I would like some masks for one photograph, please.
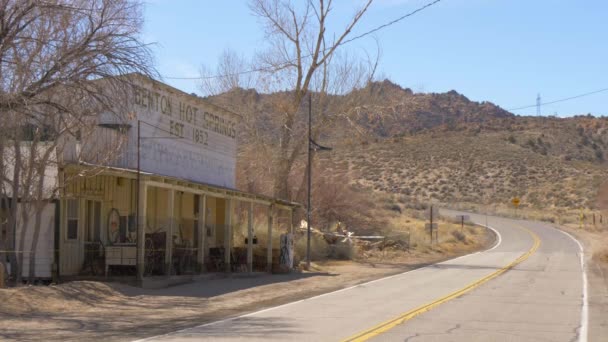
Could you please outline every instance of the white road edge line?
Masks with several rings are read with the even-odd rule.
[[[228,322],[242,318],[251,316],[265,312],[296,304],[302,302],[319,298],[329,295],[353,289],[362,286],[381,281],[387,280],[393,278],[415,271],[424,269],[437,264],[433,264],[423,267],[410,270],[390,276],[385,277],[330,292],[296,301],[264,309],[241,315],[203,324],[198,326],[186,328],[163,334],[149,337],[132,341],[133,342],[140,342],[149,341],[167,336],[168,336],[191,330],[222,323]],[[480,226],[490,229],[496,234],[497,240],[495,244],[490,248],[486,250],[468,254],[454,258],[442,261],[440,264],[444,262],[456,260],[474,255],[491,251],[497,248],[502,242],[501,234],[495,229],[489,226],[475,223]]]
[[[578,342],[588,342],[588,283],[585,265],[584,256],[584,250],[583,246],[578,239],[577,239],[569,233],[562,230],[558,228],[553,228],[564,234],[573,240],[579,247],[580,252],[579,254],[582,271],[583,291],[583,295],[581,313],[581,329],[580,327]]]

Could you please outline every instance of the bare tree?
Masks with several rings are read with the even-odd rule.
[[[82,144],[87,142],[101,112],[124,116],[127,112],[129,78],[120,76],[135,72],[155,77],[150,50],[139,39],[142,22],[142,4],[138,1],[110,0],[0,0],[0,109],[2,113],[0,120],[0,170],[2,179],[0,183],[1,201],[7,212],[7,233],[4,237],[4,244],[10,246],[14,230],[19,224],[24,230],[31,215],[35,220],[32,246],[14,246],[10,256],[12,278],[20,281],[23,258],[16,256],[30,253],[30,277],[34,275],[34,261],[43,203],[59,193],[58,184],[50,188],[45,183],[45,171],[60,164],[66,142],[77,140]],[[19,216],[16,204],[18,200],[24,207]]]
[[[199,87],[204,96],[210,96],[217,95],[240,88],[245,89],[255,88],[256,84],[256,76],[255,72],[246,72],[253,66],[245,57],[230,49],[225,49],[220,56],[216,68],[212,69],[204,65],[200,66],[201,83]]]
[[[298,114],[304,114],[300,109],[303,101],[315,83],[317,72],[326,73],[332,57],[370,7],[372,0],[365,1],[361,7],[357,9],[345,27],[334,35],[328,31],[328,24],[331,19],[333,4],[331,0],[307,1],[302,5],[289,1],[273,0],[252,0],[249,7],[263,24],[270,47],[266,52],[259,54],[258,60],[263,76],[267,78],[266,84],[292,90],[291,99],[280,108],[282,114],[279,147],[276,160],[277,169],[274,186],[274,195],[283,198],[289,197],[289,179],[294,163],[302,151],[305,141],[295,133],[298,122]],[[322,91],[325,87],[326,77],[317,78],[321,82],[315,86]]]
[[[325,95],[345,93],[357,84],[363,84],[372,77],[377,62],[363,68],[345,53],[339,54],[340,48],[369,8],[373,0],[364,1],[360,8],[356,9],[344,28],[336,32],[328,31],[328,25],[332,21],[333,0],[309,0],[302,2],[283,0],[250,0],[250,9],[259,19],[264,28],[268,45],[264,51],[256,55],[252,63],[245,63],[243,58],[235,58],[236,54],[226,53],[220,59],[215,78],[211,79],[209,69],[203,67],[201,74],[203,80],[201,88],[205,94],[212,94],[252,86],[264,93],[286,92],[272,98],[272,108],[254,108],[243,104],[237,109],[234,103],[219,103],[245,114],[245,138],[251,148],[244,153],[248,160],[244,165],[259,174],[272,175],[272,194],[281,198],[291,198],[289,182],[295,163],[305,150],[305,138],[306,112],[301,105],[311,91],[317,95],[315,102],[319,119],[318,126],[327,123],[329,103]],[[249,78],[244,82],[245,74]]]

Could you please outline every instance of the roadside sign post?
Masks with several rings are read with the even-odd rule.
[[[468,215],[458,215],[457,218],[459,218],[461,222],[461,231],[465,230],[464,229],[464,222],[470,220],[470,216]]]
[[[433,240],[433,232],[432,234],[433,228],[433,207],[431,204],[430,209],[430,242],[432,246]]]
[[[430,241],[432,246],[433,241],[433,237],[434,238],[436,243],[438,243],[438,223],[434,222],[432,223],[426,223],[425,225],[425,229],[429,231],[430,237]]]
[[[429,222],[431,223],[427,223],[424,225],[426,229],[429,229],[429,236],[431,239],[431,246],[433,243],[433,229],[437,230],[437,219],[439,216],[439,209],[434,208],[432,204],[431,204],[427,213],[429,216]]]
[[[438,217],[439,212],[438,209],[434,209],[432,204],[431,206],[430,204],[429,213],[429,219],[430,223],[425,224],[425,228],[429,230],[430,242],[431,246],[433,242],[433,229],[437,230],[437,223],[433,221],[436,220]],[[439,233],[437,232],[436,232],[436,236]],[[437,237],[435,238],[438,239]]]
[[[520,204],[520,199],[518,197],[514,197],[511,201],[511,202],[513,205],[515,209],[515,217],[517,217],[517,209]]]

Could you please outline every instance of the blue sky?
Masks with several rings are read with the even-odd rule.
[[[375,34],[382,48],[380,72],[402,86],[425,92],[445,92],[453,89],[475,101],[490,101],[508,109],[534,104],[538,92],[544,102],[608,88],[608,1],[595,0],[444,0],[435,6]],[[156,43],[154,50],[159,71],[163,76],[196,77],[201,63],[213,68],[224,48],[229,48],[248,57],[261,50],[265,44],[263,31],[256,17],[252,16],[245,0],[208,1],[184,0],[147,0],[145,11],[144,41]],[[431,0],[378,0],[357,27],[355,34],[362,33],[418,8]],[[542,114],[564,116],[587,113],[608,116],[608,91],[579,99],[542,107]],[[334,0],[336,4],[333,13],[335,27],[342,25],[362,0]],[[348,44],[345,48],[356,53],[366,50],[375,53],[374,39],[368,38]],[[187,92],[197,92],[197,82],[189,80],[172,80],[165,78],[166,82]],[[519,114],[536,114],[536,107],[515,112]]]

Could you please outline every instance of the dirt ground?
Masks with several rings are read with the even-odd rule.
[[[382,277],[402,272],[489,247],[494,242],[492,234],[481,233],[465,244],[456,241],[446,242],[434,247],[407,252],[388,249],[360,261],[334,261],[315,264],[312,271],[280,275],[261,275],[232,277],[196,282],[163,289],[154,290],[137,288],[122,284],[84,281],[67,283],[56,286],[43,286],[0,289],[0,340],[17,340],[21,341],[38,340],[87,340],[96,339],[121,341],[152,336],[309,297],[358,284]]]

